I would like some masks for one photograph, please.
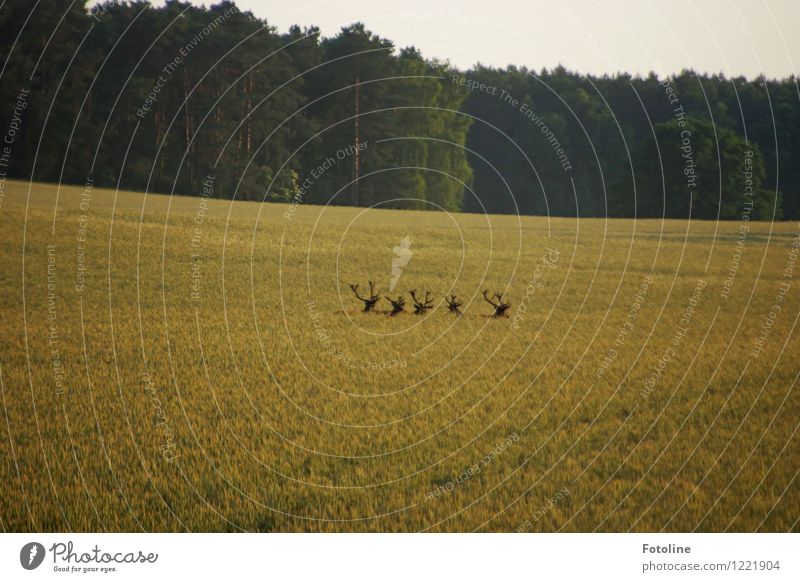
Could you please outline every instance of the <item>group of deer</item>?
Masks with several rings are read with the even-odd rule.
[[[376,287],[373,282],[369,280],[369,294],[363,297],[359,290],[359,284],[349,284],[350,288],[356,297],[365,304],[362,312],[372,312],[380,297]],[[511,306],[510,301],[504,300],[501,294],[497,293],[491,298],[487,290],[483,290],[483,297],[493,307],[494,311],[491,317],[496,318],[507,317],[506,312]],[[409,291],[413,303],[414,313],[421,316],[433,307],[433,298],[430,291],[426,291],[424,297],[417,295],[417,290],[413,289]],[[394,298],[387,296],[383,297],[391,304],[392,309],[387,315],[395,316],[404,311],[406,303],[402,294]],[[445,298],[449,311],[458,316],[462,315],[460,308],[463,304],[454,294]]]

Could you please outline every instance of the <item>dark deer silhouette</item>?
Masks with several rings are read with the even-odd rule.
[[[389,314],[389,316],[395,316],[400,313],[404,311],[405,301],[404,297],[400,294],[394,301],[391,297],[385,296],[385,300],[389,301],[392,306],[392,310]]]
[[[365,297],[362,297],[359,292],[359,284],[351,284],[349,285],[355,296],[364,303],[363,313],[372,311],[380,296],[376,293],[376,288],[373,282],[369,280],[369,295]]]
[[[451,295],[450,297],[446,298],[446,301],[449,311],[459,316],[463,314],[459,309],[462,304],[462,302],[458,300],[455,295]]]
[[[505,312],[509,309],[511,304],[510,301],[504,301],[501,294],[497,293],[494,295],[495,301],[489,298],[488,294],[488,290],[483,290],[483,298],[494,307],[494,312],[492,318],[508,317]]]
[[[424,300],[417,298],[416,293],[416,289],[410,290],[410,294],[414,303],[414,308],[415,314],[419,315],[423,314],[433,306],[433,299],[431,295],[430,291],[426,291]]]

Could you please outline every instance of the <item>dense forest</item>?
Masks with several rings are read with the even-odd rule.
[[[477,65],[467,72],[425,57],[413,47],[400,49],[356,23],[341,30],[335,37],[322,37],[317,28],[292,27],[285,34],[228,1],[205,8],[174,0],[157,9],[144,2],[110,2],[89,8],[86,1],[50,0],[34,4],[25,0],[5,0],[0,9],[0,129],[5,141],[0,167],[8,177],[190,195],[213,191],[214,197],[469,211],[580,216],[800,219],[800,97],[796,78],[780,80],[729,78],[686,71],[667,79],[623,75],[592,77],[559,68],[537,71],[511,66],[501,69]]]

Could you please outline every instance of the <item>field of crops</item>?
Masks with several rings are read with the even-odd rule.
[[[205,197],[189,198],[6,181],[0,203],[0,460],[0,524],[5,531],[239,531],[797,531],[800,503],[797,475],[800,457],[798,374],[800,297],[799,224],[564,219],[234,202]],[[388,318],[389,303],[381,298],[374,313],[363,313],[348,284],[370,281],[394,296],[405,294],[406,312]],[[420,316],[412,312],[408,290],[431,291],[434,307]],[[508,317],[493,319],[483,289],[511,300]],[[443,299],[453,293],[463,302],[461,317],[450,312]]]

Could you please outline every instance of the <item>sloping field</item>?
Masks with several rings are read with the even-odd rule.
[[[384,531],[650,531],[798,531],[799,403],[797,393],[800,301],[798,224],[559,219],[246,203],[187,198],[7,181],[0,211],[0,385],[2,389],[0,507],[3,530]],[[372,280],[386,293],[393,281],[408,303],[403,314],[363,313],[348,285]],[[431,290],[435,307],[422,316],[411,313],[408,289]],[[512,301],[507,318],[493,320],[483,289]],[[443,297],[452,293],[463,301],[461,318],[449,313]]]

